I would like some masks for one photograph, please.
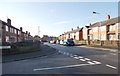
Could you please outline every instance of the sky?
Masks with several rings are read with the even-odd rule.
[[[6,22],[7,18],[10,18],[12,22],[12,25],[16,27],[17,28],[23,27],[23,32],[28,31],[30,32],[32,36],[37,35],[38,35],[38,25],[40,28],[40,36],[42,37],[43,35],[54,36],[58,36],[66,32],[71,30],[71,28],[76,29],[78,25],[80,27],[88,25],[91,23],[98,22],[96,21],[106,20],[106,16],[109,15],[113,18],[118,16],[118,2],[1,2],[0,5],[0,19]],[[92,13],[94,11],[101,13],[96,15]]]

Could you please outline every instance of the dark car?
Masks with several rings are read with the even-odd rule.
[[[70,45],[74,46],[75,44],[73,40],[74,39],[66,39],[63,41],[63,45]]]

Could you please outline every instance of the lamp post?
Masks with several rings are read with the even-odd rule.
[[[100,46],[102,46],[101,37],[101,26],[102,22],[100,21],[99,23],[100,31],[99,35],[100,33]],[[100,14],[100,13],[93,11],[93,14]]]

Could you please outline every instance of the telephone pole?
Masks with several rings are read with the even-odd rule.
[[[40,26],[38,26],[38,36],[40,36]]]

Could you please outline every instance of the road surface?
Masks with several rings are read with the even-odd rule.
[[[116,52],[107,51],[87,48],[82,48],[74,46],[65,46],[56,44],[52,44],[46,43],[44,44],[52,47],[58,50],[57,51],[57,52],[51,55],[42,57],[35,58],[18,61],[5,63],[2,64],[3,70],[2,69],[3,74],[118,74],[118,53]]]

